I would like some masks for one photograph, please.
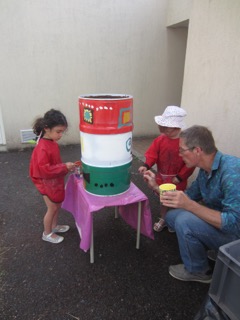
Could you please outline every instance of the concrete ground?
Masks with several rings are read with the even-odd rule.
[[[0,320],[16,319],[21,320],[71,320],[75,319],[84,320],[106,320],[110,319],[119,320],[153,320],[157,319],[170,320],[192,320],[200,307],[209,289],[209,285],[198,283],[187,283],[176,280],[168,275],[168,265],[181,263],[176,235],[170,233],[166,230],[159,234],[155,234],[155,241],[142,236],[139,250],[135,249],[136,232],[121,219],[114,221],[114,208],[105,209],[94,215],[95,264],[89,264],[89,252],[86,253],[79,249],[79,236],[72,216],[69,212],[61,210],[60,223],[69,224],[71,228],[62,244],[55,245],[41,241],[41,235],[43,230],[42,221],[46,209],[42,199],[30,180],[28,174],[29,161],[31,154],[31,149],[23,151],[6,152],[0,153],[0,177],[2,185],[0,191],[1,234],[0,243]],[[143,151],[151,142],[152,138],[133,141],[133,150],[132,181],[148,196],[154,222],[158,218],[159,204],[158,199],[147,187],[137,172],[143,158]],[[61,147],[62,161],[77,161],[80,157],[80,145]]]

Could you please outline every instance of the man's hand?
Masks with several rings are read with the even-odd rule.
[[[147,182],[147,183],[150,188],[158,193],[159,193],[159,187],[157,183],[156,182],[156,177],[155,175],[152,171],[148,170],[144,173],[143,178],[144,176],[144,181]]]
[[[190,203],[192,200],[182,191],[172,191],[168,192],[164,192],[163,195],[160,196],[160,202],[165,206],[172,208],[182,208],[188,210]]]

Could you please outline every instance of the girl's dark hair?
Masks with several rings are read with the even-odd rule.
[[[201,148],[206,154],[210,154],[216,152],[217,150],[213,136],[211,131],[206,127],[198,125],[195,125],[191,127],[186,129],[180,133],[180,138],[184,139],[185,143],[188,148],[201,147]]]
[[[41,138],[44,134],[44,129],[47,128],[52,129],[53,127],[61,125],[66,127],[67,129],[68,125],[66,117],[58,110],[52,109],[45,113],[43,117],[40,117],[36,119],[33,125],[33,131],[38,137],[41,133]]]

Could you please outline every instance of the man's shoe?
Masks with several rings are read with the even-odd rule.
[[[217,254],[219,254],[214,250],[208,250],[207,253],[208,259],[214,261],[215,262],[217,258]]]
[[[67,232],[70,228],[68,225],[58,225],[51,231],[54,233],[63,233]]]
[[[183,264],[178,264],[180,265],[174,265],[169,267],[169,274],[173,277],[179,280],[184,281],[193,281],[205,283],[210,283],[212,278],[212,273],[210,274],[209,275],[207,271],[207,274],[199,273],[191,273],[187,271]]]
[[[171,233],[175,233],[175,230],[170,228],[169,226],[168,228],[168,232]]]

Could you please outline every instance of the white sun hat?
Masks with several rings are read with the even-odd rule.
[[[155,121],[158,125],[166,127],[179,128],[184,128],[185,126],[184,122],[184,118],[187,114],[185,110],[180,107],[176,106],[167,106],[163,114],[158,116],[156,116],[154,117]]]

